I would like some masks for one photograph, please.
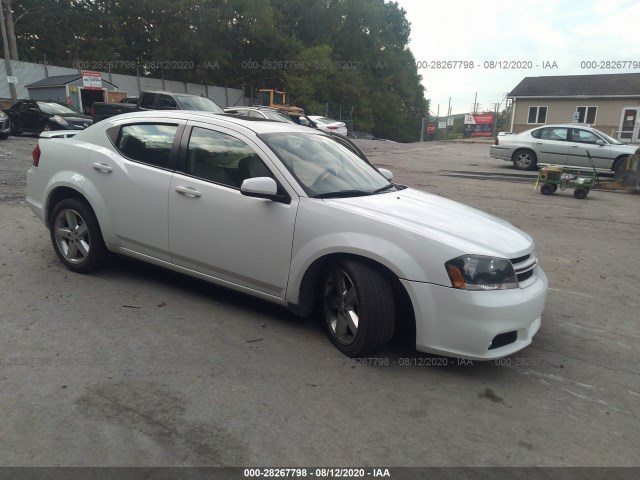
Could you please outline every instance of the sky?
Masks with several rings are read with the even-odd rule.
[[[531,76],[596,74],[640,72],[640,0],[527,0],[523,1],[493,0],[447,0],[436,2],[425,0],[396,0],[405,11],[411,26],[410,48],[418,64],[426,90],[425,97],[431,100],[431,114],[436,115],[439,104],[440,116],[446,115],[450,96],[452,114],[472,112],[476,91],[479,111],[494,110],[496,102],[504,109],[507,95],[523,78]],[[437,61],[460,61],[473,62],[474,68],[437,69]],[[606,61],[628,62],[615,65],[611,63],[607,69]],[[504,67],[525,67],[513,69]]]

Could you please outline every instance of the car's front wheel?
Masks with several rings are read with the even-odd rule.
[[[66,266],[73,271],[80,273],[87,273],[101,266],[108,254],[95,216],[91,210],[85,203],[73,198],[61,200],[54,208],[50,229],[52,243],[57,255]]]
[[[364,263],[353,260],[343,260],[332,265],[325,273],[321,291],[323,307],[324,325],[331,342],[342,352],[351,357],[359,357],[374,353],[385,347],[393,336],[395,323],[395,305],[392,289],[388,281],[381,272]]]
[[[533,151],[529,150],[523,150],[516,152],[512,160],[515,168],[519,170],[534,170],[537,165],[537,156]]]
[[[10,120],[10,133],[13,135],[17,135],[23,133],[21,129],[20,128],[16,126],[15,122],[12,120]]]

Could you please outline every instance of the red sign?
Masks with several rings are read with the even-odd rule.
[[[83,71],[81,72],[83,83],[83,88],[88,89],[98,90],[102,90],[102,80],[100,72],[88,71]]]
[[[430,134],[434,134],[436,130],[436,128],[435,124],[431,124],[430,122],[427,127],[427,133]]]
[[[488,114],[469,114],[465,115],[464,126],[463,133],[465,137],[477,137],[488,136],[490,137],[494,135],[493,126],[495,114],[492,113]]]

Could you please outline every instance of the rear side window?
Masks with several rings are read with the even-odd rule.
[[[160,96],[159,94],[158,105],[158,109],[161,110],[174,110],[178,109],[178,107],[176,101],[171,97],[170,96],[161,94]]]
[[[155,94],[144,93],[142,97],[140,105],[140,109],[141,108],[153,109],[154,105]]]
[[[169,166],[170,154],[174,139],[178,126],[176,125],[152,124],[138,124],[134,125],[126,125],[121,128],[120,133],[117,140],[116,147],[121,154],[130,159],[159,167],[166,168]]]

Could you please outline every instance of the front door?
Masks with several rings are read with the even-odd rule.
[[[640,108],[635,107],[623,108],[619,134],[618,138],[621,142],[628,143],[635,143],[640,141]]]
[[[169,190],[169,235],[170,249],[173,263],[227,282],[284,300],[288,280],[295,220],[298,203],[297,196],[290,194],[288,204],[241,195],[240,186],[245,178],[269,176],[279,181],[262,157],[267,157],[251,140],[229,130],[207,126],[193,126],[183,158],[183,171],[174,173]],[[279,190],[286,194],[280,182]]]

